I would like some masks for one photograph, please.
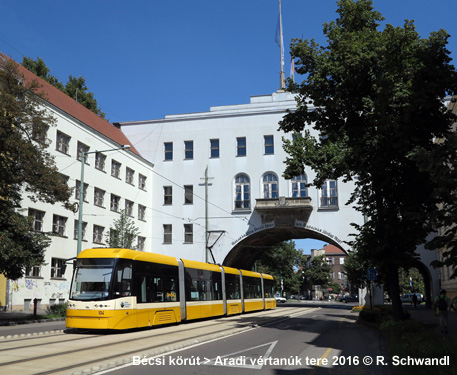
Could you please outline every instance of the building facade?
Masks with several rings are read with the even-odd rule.
[[[73,195],[69,203],[74,203],[77,210],[69,211],[60,204],[51,205],[30,200],[24,193],[22,207],[28,215],[34,217],[32,230],[47,233],[52,241],[45,254],[45,265],[28,269],[24,278],[17,280],[8,280],[0,285],[6,284],[6,293],[3,304],[14,310],[29,310],[33,308],[33,300],[37,300],[39,310],[67,300],[72,276],[72,268],[70,264],[63,273],[63,265],[66,260],[77,256],[77,248],[79,209],[83,208],[82,233],[82,248],[106,247],[106,237],[115,220],[119,218],[122,209],[132,219],[139,230],[136,246],[141,250],[151,247],[150,231],[152,211],[152,164],[141,157],[137,151],[121,131],[58,90],[22,67],[17,66],[26,81],[37,80],[41,87],[40,91],[44,93],[46,98],[45,106],[56,120],[55,126],[49,128],[47,134],[48,152],[54,157],[56,165],[62,176],[73,189]],[[82,152],[87,153],[84,168],[84,184],[81,188]],[[79,207],[80,191],[83,187],[83,207]],[[127,150],[119,150],[122,145],[132,146]]]
[[[352,231],[351,222],[362,223],[362,216],[347,204],[354,185],[330,179],[320,188],[306,186],[316,175],[310,168],[305,168],[305,173],[291,180],[283,178],[287,155],[283,149],[283,138],[292,139],[293,135],[278,131],[278,124],[287,111],[296,109],[296,102],[292,94],[279,91],[270,95],[251,97],[249,104],[213,107],[207,112],[165,116],[165,119],[125,122],[117,124],[144,157],[154,164],[154,187],[153,191],[154,215],[152,230],[152,251],[174,256],[218,263],[231,266],[250,268],[259,252],[280,241],[301,238],[313,238],[325,241],[345,250],[349,250],[345,242]]]
[[[330,267],[330,272],[329,276],[332,283],[340,285],[341,292],[338,292],[338,294],[347,294],[350,290],[346,277],[344,273],[344,264],[347,254],[339,248],[335,246],[330,244],[326,244],[322,249],[315,249],[311,250],[311,255],[310,260],[318,256],[324,256],[326,262]],[[318,286],[313,286],[314,294],[315,296],[322,297],[324,293],[328,294],[329,291],[323,289]],[[336,293],[334,290],[329,292],[332,293]]]

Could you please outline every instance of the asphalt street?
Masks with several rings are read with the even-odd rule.
[[[249,330],[245,332],[162,355],[151,357],[131,357],[133,362],[98,374],[125,375],[144,375],[154,373],[162,374],[203,375],[216,373],[220,375],[243,375],[252,373],[257,375],[282,375],[309,374],[313,375],[330,374],[367,374],[380,375],[389,373],[388,363],[384,356],[377,332],[370,328],[356,323],[356,315],[350,312],[350,307],[333,306],[329,305],[327,307]]]

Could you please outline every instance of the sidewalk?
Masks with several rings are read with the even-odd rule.
[[[36,323],[43,322],[59,321],[65,318],[51,319],[40,319],[40,316],[45,315],[47,311],[37,311],[37,316],[35,319],[33,316],[33,311],[25,312],[20,311],[16,311],[10,312],[0,311],[0,326],[11,326],[15,325]]]
[[[413,319],[423,323],[429,328],[439,333],[441,332],[439,320],[439,317],[435,315],[435,309],[431,308],[427,309],[425,305],[420,305],[415,308],[412,306],[407,306],[403,305],[405,311],[406,309],[411,315],[411,319]],[[456,339],[457,339],[457,313],[453,309],[448,312],[448,335]]]

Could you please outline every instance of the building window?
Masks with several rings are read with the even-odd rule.
[[[165,186],[163,187],[164,193],[164,205],[171,205],[172,203],[172,186]]]
[[[138,219],[142,221],[145,221],[145,217],[146,207],[142,205],[138,204]]]
[[[99,244],[103,243],[103,239],[104,227],[96,225],[94,225],[93,228],[93,242],[95,243],[99,243]]]
[[[69,176],[61,174],[60,172],[59,174],[64,184],[66,184],[68,187],[69,177]]]
[[[126,183],[133,185],[134,185],[134,175],[135,171],[127,167],[126,168]]]
[[[164,224],[163,227],[163,243],[166,244],[171,244],[172,242],[172,225],[170,224]]]
[[[87,154],[88,153],[90,148],[86,145],[80,142],[78,142],[77,145],[77,160],[82,161],[82,154],[83,152]],[[85,157],[85,164],[89,165],[88,159],[89,158]]]
[[[164,159],[165,161],[169,161],[173,160],[173,143],[171,142],[165,142],[164,145]]]
[[[61,236],[65,236],[65,230],[67,218],[57,215],[53,215],[53,233]]]
[[[47,138],[47,134],[49,129],[49,126],[43,126],[34,122],[32,124],[32,135],[31,137],[33,140],[41,145],[44,145],[49,146],[50,142]]]
[[[106,155],[105,155],[101,153],[97,152],[95,158],[95,168],[101,171],[105,171],[105,169]]]
[[[110,210],[115,212],[119,212],[120,208],[120,197],[114,194],[111,194],[110,203]]]
[[[345,258],[344,257],[340,257],[339,260],[340,265],[344,265]]]
[[[94,205],[101,207],[104,207],[104,201],[105,191],[98,188],[95,188],[94,191]]]
[[[210,157],[213,158],[219,158],[220,154],[219,149],[219,139],[211,139],[210,142]]]
[[[193,141],[184,141],[185,149],[185,158],[186,160],[190,160],[193,159],[193,154],[194,150],[193,145]]]
[[[193,224],[184,224],[184,243],[191,244],[189,243],[193,243]]]
[[[298,176],[293,177],[291,181],[292,191],[292,197],[306,197],[308,196],[307,187],[307,179],[306,175],[303,174]]]
[[[63,266],[65,260],[63,259],[56,258],[52,258],[51,263],[51,278],[63,278],[62,270],[62,266]]]
[[[270,155],[274,154],[274,136],[272,135],[267,135],[265,136],[264,137],[265,155]]]
[[[125,215],[132,217],[133,216],[133,212],[134,202],[130,201],[126,199],[125,202]]]
[[[144,237],[138,236],[137,239],[137,250],[142,251],[144,251],[145,246],[145,242],[146,238]]]
[[[69,146],[71,137],[59,131],[57,131],[57,135],[56,150],[68,155],[69,155]]]
[[[278,178],[275,174],[271,173],[269,173],[263,176],[263,192],[264,198],[278,198]]]
[[[327,257],[326,259],[326,263],[329,265],[334,265],[334,259],[332,256],[331,258]]]
[[[320,190],[320,207],[323,208],[333,208],[338,207],[338,203],[337,184],[336,180],[326,180],[322,186]]]
[[[139,189],[146,191],[146,181],[147,177],[141,174],[139,174],[139,176],[138,185]]]
[[[193,204],[193,185],[184,185],[184,204]]]
[[[34,217],[33,218],[32,227],[32,231],[39,232],[43,232],[43,225],[45,212],[40,211],[33,209],[29,209],[28,212],[28,216]]]
[[[114,160],[112,160],[111,167],[111,176],[121,179],[120,178],[121,163],[118,162]]]
[[[242,174],[235,177],[235,210],[250,209],[250,178],[246,175]]]
[[[80,198],[80,190],[81,182],[78,180],[76,180],[75,195],[75,199],[79,200]],[[87,202],[87,196],[88,184],[84,183],[83,196],[83,201],[86,202]]]
[[[41,277],[41,266],[35,266],[31,267],[26,267],[25,274],[26,277]]]
[[[245,156],[247,155],[246,138],[244,137],[237,137],[237,156]]]
[[[82,222],[82,230],[81,237],[82,241],[84,241],[86,240],[86,236],[87,222]],[[77,240],[78,238],[78,220],[74,220],[74,239]]]

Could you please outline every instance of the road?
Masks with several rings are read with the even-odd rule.
[[[259,327],[234,335],[163,355],[148,357],[132,357],[133,362],[99,374],[122,375],[148,375],[152,373],[190,375],[207,375],[216,373],[220,375],[243,375],[252,373],[258,375],[284,375],[307,374],[316,375],[329,374],[353,374],[380,375],[388,372],[387,359],[384,358],[379,346],[379,339],[376,331],[355,323],[356,317],[350,311],[350,307],[329,305],[318,310],[308,310],[299,315]]]
[[[384,366],[354,365],[368,355],[373,358],[382,356],[375,331],[355,323],[356,316],[350,312],[350,306],[325,304],[319,305],[287,304],[279,306],[276,310],[189,323],[152,329],[120,333],[102,334],[95,332],[82,332],[51,330],[40,334],[26,335],[26,331],[37,330],[36,324],[19,327],[0,327],[0,337],[7,330],[14,330],[14,336],[0,340],[0,372],[11,374],[72,374],[91,373],[119,375],[130,374],[211,374],[216,371],[222,374],[245,374],[251,372],[258,374],[301,374],[307,368],[310,374],[383,374]],[[55,322],[48,326],[40,325],[45,330],[63,323]]]

